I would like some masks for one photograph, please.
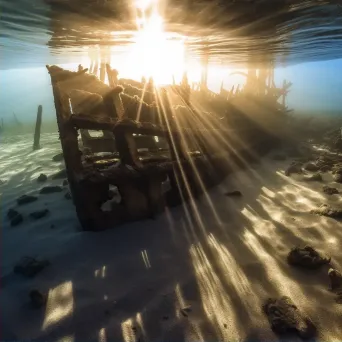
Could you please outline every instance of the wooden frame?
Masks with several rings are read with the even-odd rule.
[[[87,70],[80,68],[78,72],[69,72],[55,66],[46,66],[51,77],[57,120],[70,189],[79,220],[84,230],[103,230],[124,222],[153,217],[164,210],[166,205],[176,205],[190,197],[199,195],[209,186],[217,184],[229,171],[229,166],[233,159],[238,160],[244,152],[247,157],[251,146],[245,142],[253,143],[254,153],[269,137],[253,127],[241,129],[238,133],[227,129],[188,129],[177,127],[169,122],[172,109],[166,98],[163,106],[158,106],[158,110],[162,110],[163,125],[147,122],[143,123],[128,119],[137,113],[127,113],[127,109],[123,108],[120,94],[110,73],[112,69],[107,66],[107,71],[111,86],[107,86],[92,76],[86,74]],[[102,130],[113,133],[115,140],[115,148],[120,161],[120,166],[100,169],[94,163],[88,163],[78,146],[78,130]],[[82,78],[82,87],[86,89],[93,88],[94,92],[100,94],[106,104],[107,115],[95,117],[78,113],[72,113],[68,91],[72,87],[77,86],[77,78]],[[162,158],[152,161],[144,161],[139,154],[134,136],[140,134],[153,137],[157,136],[165,138],[169,147],[169,159]],[[112,211],[103,211],[100,206],[109,199],[109,185],[116,186],[121,196],[121,202],[112,204]],[[162,183],[169,178],[171,189],[166,194],[162,194]],[[196,147],[197,153],[189,153],[189,141]],[[243,140],[244,144],[239,145],[238,140]],[[156,110],[156,107],[151,107],[151,113]]]

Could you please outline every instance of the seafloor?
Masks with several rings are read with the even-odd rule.
[[[287,264],[286,257],[291,248],[308,244],[331,256],[334,268],[342,270],[342,224],[334,219],[314,215],[309,211],[324,203],[342,207],[341,194],[327,195],[321,189],[326,184],[342,191],[342,185],[334,182],[330,172],[322,173],[323,182],[308,182],[300,175],[285,176],[284,171],[292,160],[276,161],[268,155],[258,163],[229,175],[224,182],[192,203],[170,210],[153,220],[128,224],[100,233],[82,232],[71,200],[66,199],[67,186],[55,194],[38,195],[39,188],[46,185],[62,185],[62,179],[52,181],[50,176],[63,167],[62,162],[52,162],[52,157],[61,151],[57,134],[42,134],[40,150],[32,152],[32,134],[2,139],[1,143],[0,162],[2,223],[1,296],[0,304],[2,311],[1,340],[8,341],[237,341],[278,341],[260,307],[267,297],[288,295],[317,326],[319,331],[318,341],[340,341],[342,337],[342,308],[329,288],[327,268],[309,272],[292,268]],[[23,255],[48,259],[51,264],[33,278],[26,278],[13,272],[14,265]],[[34,309],[30,306],[29,293],[34,288],[48,296],[46,308]],[[23,216],[23,222],[13,227],[5,214],[11,208],[16,208]],[[38,196],[38,201],[18,207],[15,201],[20,195],[33,193]],[[48,208],[49,214],[37,220],[29,217],[30,212]],[[237,189],[243,194],[239,197],[227,197],[225,192]],[[38,183],[37,178],[42,172],[49,177],[46,183]]]

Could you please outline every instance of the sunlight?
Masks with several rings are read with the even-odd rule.
[[[237,341],[240,337],[236,327],[236,315],[230,298],[217,274],[200,244],[196,245],[192,245],[190,249],[190,253],[201,297],[204,312],[211,323],[217,334],[223,341]]]
[[[73,335],[67,335],[69,336],[65,336],[57,340],[57,342],[74,342],[74,340],[75,340]]]
[[[296,300],[303,302],[302,304],[304,305],[305,296],[300,286],[296,282],[292,280],[284,274],[273,255],[274,255],[274,251],[269,251],[264,248],[258,238],[250,232],[246,230],[244,234],[244,242],[260,261],[264,267],[268,276],[268,278],[282,294],[291,297],[293,293],[296,293]]]
[[[142,250],[144,251],[141,251],[142,258],[144,262],[144,264],[146,268],[147,269],[151,268],[151,266],[148,255],[146,250]]]
[[[101,342],[107,342],[106,332],[105,328],[101,328],[98,335],[98,341]]]
[[[73,313],[74,305],[73,294],[73,290],[72,281],[67,282],[63,283],[53,289],[49,290],[48,298],[46,308],[46,312],[44,321],[43,326],[43,330],[69,316]]]
[[[135,335],[132,329],[133,325],[133,322],[131,318],[130,318],[125,321],[121,323],[121,325],[122,335],[125,342],[132,342],[136,341]]]
[[[136,1],[137,13],[136,23],[138,30],[134,43],[129,53],[127,63],[130,67],[130,73],[140,80],[143,77],[148,78],[152,77],[156,84],[162,84],[171,83],[173,75],[180,79],[184,69],[184,46],[183,37],[179,36],[177,40],[168,38],[167,34],[164,32],[163,19],[158,10],[158,1],[154,0],[140,0]],[[152,9],[148,14],[146,8]]]

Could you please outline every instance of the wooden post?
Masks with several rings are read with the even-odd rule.
[[[33,149],[36,150],[40,148],[40,135],[41,131],[42,115],[42,105],[39,105],[38,108],[36,122],[34,137],[34,140]]]
[[[286,81],[285,79],[283,82],[283,89],[282,102],[282,106],[285,107],[286,103],[286,94],[285,89],[286,91],[286,84],[287,86]]]

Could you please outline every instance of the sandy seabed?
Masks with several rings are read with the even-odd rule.
[[[0,188],[2,216],[1,303],[2,312],[0,336],[2,341],[61,341],[65,342],[110,341],[249,341],[278,341],[261,309],[264,300],[272,296],[289,295],[300,309],[312,319],[319,329],[318,341],[327,342],[342,341],[342,305],[336,304],[334,294],[329,291],[327,268],[317,271],[308,272],[292,268],[285,261],[291,247],[309,244],[332,257],[332,263],[338,270],[342,271],[342,225],[338,221],[309,214],[310,210],[324,203],[342,206],[341,194],[329,196],[322,192],[322,185],[331,185],[342,191],[342,185],[334,183],[329,173],[323,174],[324,182],[304,182],[300,176],[285,177],[284,170],[290,161],[274,161],[267,158],[247,169],[237,171],[227,177],[225,181],[192,203],[167,211],[156,219],[128,224],[101,233],[81,232],[72,201],[64,199],[65,191],[53,194],[39,195],[38,201],[16,208],[16,199],[23,194],[37,194],[43,185],[62,185],[62,180],[48,180],[45,184],[36,183],[40,173],[51,175],[64,167],[61,163],[52,162],[52,157],[61,151],[57,134],[42,135],[41,149],[32,153],[32,136],[13,137],[2,142],[0,154],[0,178],[5,182]],[[13,272],[13,266],[23,255],[48,259],[52,264],[33,278],[25,278]],[[29,304],[30,289],[38,289],[49,296],[45,309],[32,309]],[[9,208],[14,208],[24,215],[24,222],[12,228],[6,215]],[[51,212],[40,220],[31,220],[28,213],[46,208]],[[228,190],[240,190],[244,196],[231,198],[224,195]]]

